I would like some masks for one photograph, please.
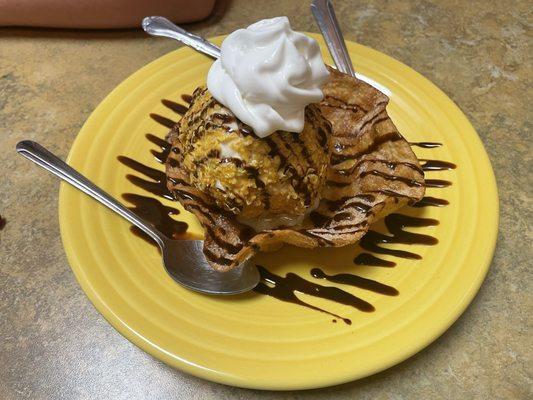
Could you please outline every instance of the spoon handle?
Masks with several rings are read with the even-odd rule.
[[[342,33],[336,17],[332,3],[330,0],[313,0],[311,6],[311,10],[322,34],[325,40],[330,53],[339,71],[355,77],[355,71],[346,47]]]
[[[161,246],[167,238],[150,224],[131,211],[110,195],[101,189],[81,174],[36,142],[26,140],[19,142],[16,146],[17,152],[80,190],[106,206],[120,215],[136,226],[151,237]]]
[[[142,25],[143,29],[149,34],[155,36],[161,36],[174,39],[200,52],[216,59],[220,58],[220,48],[214,44],[199,36],[183,29],[176,25],[166,18],[159,16],[151,16],[143,18]]]

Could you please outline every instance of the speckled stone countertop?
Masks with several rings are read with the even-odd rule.
[[[420,353],[397,366],[369,378],[335,387],[305,392],[276,393],[237,389],[205,381],[171,369],[148,355],[119,335],[90,304],[71,273],[60,241],[57,213],[58,180],[15,154],[14,147],[20,139],[35,139],[65,158],[80,127],[93,109],[115,86],[140,67],[177,47],[174,42],[149,38],[139,31],[83,32],[0,28],[0,213],[8,220],[5,229],[0,232],[0,399],[304,399],[524,399],[533,397],[533,313],[531,225],[532,219],[531,128],[532,76],[531,3],[525,0],[481,1],[334,1],[346,37],[397,58],[428,77],[460,106],[477,130],[489,153],[499,186],[501,217],[498,245],[490,272],[477,297],[461,318],[441,338]],[[269,3],[259,0],[237,0],[218,5],[214,15],[204,22],[186,27],[205,36],[224,34],[262,18],[287,14],[297,30],[317,31],[306,2],[285,0]]]

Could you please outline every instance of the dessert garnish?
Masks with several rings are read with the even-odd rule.
[[[231,111],[241,122],[250,126],[258,137],[265,137],[279,130],[293,132],[300,132],[304,129],[305,121],[304,109],[307,105],[321,101],[323,97],[321,87],[328,77],[328,73],[321,56],[318,44],[314,39],[292,30],[287,17],[278,17],[257,22],[244,29],[236,30],[225,39],[221,47],[221,56],[211,67],[207,77],[207,86],[212,96]]]

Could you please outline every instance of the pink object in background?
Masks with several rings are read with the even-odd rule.
[[[140,27],[142,18],[151,15],[162,15],[176,23],[185,23],[197,21],[208,17],[212,11],[216,0],[0,0],[0,26],[31,26],[38,27],[95,29]]]

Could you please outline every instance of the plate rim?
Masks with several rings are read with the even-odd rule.
[[[389,60],[403,71],[412,74],[450,103],[456,116],[460,116],[473,135],[470,135],[475,147],[480,149],[481,157],[476,163],[486,165],[482,169],[487,176],[484,182],[487,186],[485,196],[491,199],[485,200],[486,206],[492,208],[490,217],[493,219],[487,243],[490,250],[484,254],[484,258],[479,260],[479,272],[472,281],[468,291],[456,305],[453,313],[433,324],[432,333],[425,335],[425,340],[419,340],[406,351],[398,352],[381,365],[361,374],[340,374],[333,378],[319,379],[313,383],[291,385],[286,382],[282,384],[259,384],[194,364],[174,354],[170,354],[135,331],[117,316],[101,298],[93,286],[82,275],[82,268],[71,244],[71,239],[67,233],[68,222],[65,205],[67,201],[68,194],[65,189],[69,184],[62,182],[59,189],[58,211],[61,239],[69,264],[81,288],[97,310],[121,335],[152,356],[175,368],[195,376],[215,382],[244,388],[268,390],[290,390],[318,388],[336,385],[363,378],[385,370],[404,361],[427,347],[442,335],[460,318],[476,296],[490,268],[497,244],[499,221],[499,201],[496,180],[488,154],[478,134],[466,116],[452,99],[428,79],[402,62],[369,47],[346,40],[348,48],[357,48]],[[187,48],[181,47],[156,59],[132,73],[114,88],[95,108],[85,122],[74,140],[66,161],[70,163],[80,144],[79,136],[89,128],[98,111],[107,104],[111,102],[123,84],[155,67],[165,59],[173,56]],[[219,43],[227,35],[221,35],[210,39]],[[319,40],[319,34],[305,33]]]

